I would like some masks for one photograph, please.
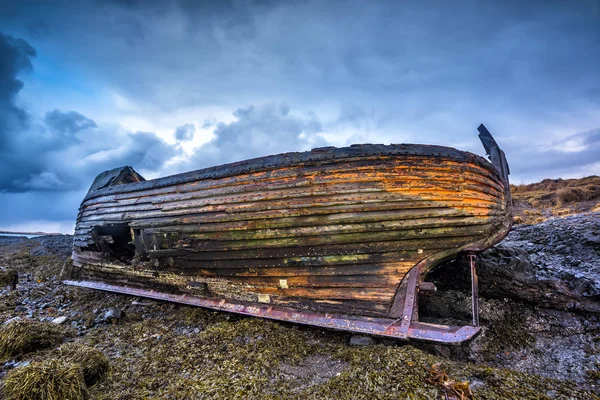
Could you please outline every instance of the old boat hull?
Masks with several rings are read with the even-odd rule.
[[[473,154],[439,146],[409,145],[364,145],[281,154],[148,181],[127,167],[105,172],[96,179],[81,206],[77,222],[73,256],[77,280],[68,280],[69,284],[172,301],[262,317],[386,336],[458,343],[477,335],[478,326],[454,327],[420,323],[416,306],[418,293],[432,288],[423,280],[430,269],[443,260],[467,251],[480,251],[502,240],[512,223],[507,165],[502,152],[482,125],[480,136],[493,163]]]

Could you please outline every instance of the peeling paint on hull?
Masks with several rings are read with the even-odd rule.
[[[504,238],[512,222],[506,160],[494,141],[481,133],[492,163],[476,155],[445,147],[418,145],[357,145],[345,148],[324,148],[302,153],[289,153],[234,163],[145,182],[130,166],[109,171],[98,176],[80,207],[75,234],[73,258],[78,277],[68,283],[271,318],[343,329],[344,321],[353,321],[348,330],[404,338],[455,342],[470,339],[479,330],[428,326],[417,321],[416,298],[427,272],[436,264],[463,251],[481,251]],[[356,327],[359,320],[372,325],[370,331]],[[457,337],[450,338],[448,332],[463,332]],[[317,321],[325,315],[329,325]]]

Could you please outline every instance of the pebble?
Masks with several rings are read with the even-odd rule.
[[[51,322],[55,324],[60,325],[64,323],[68,320],[68,317],[66,316],[61,316],[52,320]]]

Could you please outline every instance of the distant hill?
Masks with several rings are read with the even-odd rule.
[[[537,223],[553,216],[564,216],[589,211],[600,211],[600,176],[590,176],[585,178],[575,179],[545,179],[540,182],[524,185],[511,185],[511,193],[513,197],[515,223]]]
[[[24,232],[8,231],[0,230],[0,234],[11,235],[34,235],[38,236],[47,235],[60,235],[60,233],[56,233],[36,232]]]

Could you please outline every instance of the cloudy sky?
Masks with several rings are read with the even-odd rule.
[[[484,155],[475,128],[484,122],[507,154],[513,183],[526,183],[549,177],[578,177],[600,173],[600,0],[554,1],[321,1],[75,1],[0,1],[0,229],[71,232],[79,205],[95,175],[107,169],[130,164],[147,179],[258,156],[329,145],[342,146],[354,143],[422,143],[447,145]]]

